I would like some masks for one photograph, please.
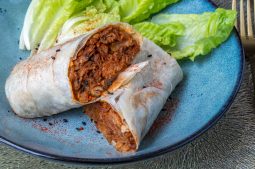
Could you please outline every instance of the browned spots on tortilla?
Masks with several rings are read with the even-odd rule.
[[[138,109],[139,107],[143,107],[144,111],[145,114],[143,115],[147,115],[149,111],[148,106],[148,101],[152,99],[154,97],[158,95],[158,93],[154,91],[146,91],[146,92],[142,90],[143,91],[138,92],[133,98],[133,103],[132,101],[134,108]],[[141,129],[143,131],[147,124],[147,118],[149,117],[144,117],[140,119],[141,121],[139,122],[143,125]]]
[[[148,84],[148,86],[154,87],[162,90],[163,88],[163,84],[158,80],[153,80],[152,82]]]
[[[146,92],[145,98],[148,99],[149,99],[158,95],[158,93],[153,91],[150,91]]]
[[[149,100],[154,97],[158,95],[158,93],[154,91],[142,91],[144,90],[140,91],[133,97],[133,104],[135,108],[140,107],[138,106],[142,106],[146,108],[147,110],[146,104],[148,101]]]

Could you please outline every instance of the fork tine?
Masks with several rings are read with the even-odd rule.
[[[254,3],[254,9],[253,7],[254,13],[254,31],[255,29],[255,0],[254,0],[253,5]]]
[[[232,0],[232,10],[237,10],[237,7],[236,0]],[[237,20],[235,23],[235,26],[238,30]],[[255,0],[254,0],[254,1],[255,1]]]
[[[244,0],[241,0],[240,3],[240,31],[241,37],[245,37],[246,36],[245,25],[244,9]]]
[[[248,33],[248,38],[252,38],[253,36],[252,20],[251,3],[250,0],[247,0],[247,19]]]

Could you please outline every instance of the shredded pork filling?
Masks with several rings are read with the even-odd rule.
[[[71,60],[69,67],[69,79],[71,83],[73,91],[74,99],[82,103],[86,103],[92,101],[101,96],[101,94],[109,88],[113,81],[117,78],[118,74],[128,67],[132,62],[135,56],[139,51],[140,46],[136,40],[131,35],[121,28],[117,26],[111,25],[99,31],[90,38],[82,49],[78,52],[77,56],[74,56]]]
[[[126,123],[125,122],[111,107],[108,103],[100,102],[98,102],[93,104],[86,106],[84,110],[87,115],[93,120],[97,127],[100,132],[102,132],[105,137],[109,143],[113,145],[118,151],[123,152],[128,152],[135,151],[136,149],[136,144],[134,138],[132,134],[128,128]]]

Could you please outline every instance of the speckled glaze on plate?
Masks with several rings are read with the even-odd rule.
[[[243,51],[238,34],[234,31],[229,39],[223,44],[207,56],[198,58],[195,63],[188,61],[181,61],[180,63],[186,77],[174,92],[156,122],[152,129],[143,141],[139,151],[135,153],[125,154],[118,153],[107,142],[91,122],[89,118],[82,114],[82,109],[73,110],[48,118],[41,118],[30,120],[17,117],[12,111],[5,96],[4,87],[5,81],[14,65],[22,59],[25,59],[30,53],[18,50],[18,41],[25,13],[30,1],[28,0],[6,0],[0,2],[0,75],[0,141],[16,148],[32,154],[56,160],[93,164],[108,164],[128,162],[145,159],[171,151],[193,140],[213,125],[224,113],[228,109],[234,98],[239,88],[242,78],[244,63],[244,58]],[[182,1],[162,11],[162,12],[183,13],[201,13],[207,11],[212,11],[216,8],[212,3],[207,0],[182,0]]]

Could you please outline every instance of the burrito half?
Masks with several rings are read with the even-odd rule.
[[[15,113],[21,117],[32,118],[52,115],[74,108],[97,101],[101,96],[112,84],[116,79],[118,75],[131,65],[139,61],[142,52],[141,49],[142,37],[127,24],[117,23],[102,27],[63,44],[42,52],[36,55],[32,56],[16,65],[6,82],[5,89],[7,97]]]
[[[148,60],[137,64],[133,65],[125,71],[120,74],[115,82],[110,86],[109,91],[100,101],[86,106],[84,110],[87,115],[94,121],[99,131],[101,131],[110,144],[112,144],[119,152],[129,152],[136,151],[139,147],[141,141],[148,131],[164,105],[167,99],[178,83],[182,80],[183,76],[182,70],[174,58],[169,55],[159,47],[152,42],[144,38],[142,45],[142,51],[146,51]],[[126,78],[131,76],[132,73],[133,78]]]

